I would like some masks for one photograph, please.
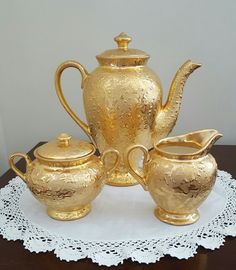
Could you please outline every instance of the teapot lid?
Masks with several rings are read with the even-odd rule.
[[[80,159],[88,157],[94,153],[96,149],[93,145],[85,141],[81,140],[74,139],[69,135],[65,133],[61,133],[57,138],[37,148],[34,152],[35,157],[41,160],[47,161],[62,162],[67,162],[80,160]]]
[[[113,39],[117,42],[118,48],[116,49],[107,50],[96,57],[100,65],[119,66],[119,67],[126,66],[132,66],[145,65],[148,60],[150,56],[146,53],[143,51],[135,49],[131,49],[127,47],[130,41],[131,43],[132,38],[127,35],[123,32],[117,36]]]

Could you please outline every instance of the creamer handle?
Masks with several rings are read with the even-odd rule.
[[[101,157],[101,160],[104,165],[105,165],[106,161],[105,161],[107,154],[114,153],[116,155],[116,159],[114,164],[113,165],[110,169],[106,169],[106,174],[108,175],[110,174],[116,169],[120,162],[120,155],[119,151],[118,151],[114,149],[106,149],[108,150],[104,151]]]
[[[149,162],[150,158],[148,151],[144,146],[140,145],[136,145],[129,147],[126,152],[124,160],[126,164],[126,165],[129,169],[129,171],[132,175],[142,186],[144,190],[148,190],[148,187],[146,178],[144,170],[144,166]],[[132,166],[130,162],[130,155],[133,150],[136,150],[134,149],[138,149],[142,151],[144,155],[143,166],[142,170],[143,174],[143,176],[142,176],[138,173],[137,172]]]
[[[83,89],[85,79],[88,77],[88,73],[84,67],[78,62],[72,60],[68,60],[60,65],[59,66],[56,71],[55,76],[55,86],[58,97],[62,105],[75,122],[79,125],[88,136],[95,145],[96,145],[93,139],[88,125],[81,120],[74,112],[70,107],[67,102],[63,94],[61,84],[61,77],[64,70],[70,67],[77,68],[80,72],[82,77],[81,88]]]
[[[11,155],[10,155],[9,159],[9,163],[10,167],[20,178],[26,182],[27,181],[26,177],[26,173],[23,173],[20,169],[19,170],[16,166],[14,162],[14,159],[17,157],[21,157],[25,159],[26,163],[26,167],[30,165],[32,161],[31,160],[29,156],[27,154],[18,152],[16,153],[15,153]]]

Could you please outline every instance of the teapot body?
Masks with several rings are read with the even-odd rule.
[[[112,67],[100,66],[94,70],[84,82],[84,87],[83,94],[85,111],[92,137],[93,137],[100,152],[108,148],[112,148],[117,149],[122,155],[130,144],[142,144],[148,148],[151,148],[153,139],[153,127],[156,116],[161,106],[161,101],[162,95],[160,82],[158,78],[147,66],[118,68]],[[118,185],[126,185],[135,184],[136,180],[128,173],[123,161],[121,158],[120,166],[110,176],[107,181],[109,184]]]
[[[104,151],[107,147],[112,147],[123,152],[131,143],[140,143],[151,149],[152,143],[152,130],[155,118],[161,106],[161,101],[162,95],[160,82],[157,76],[147,66],[137,67],[113,68],[104,66],[100,66],[93,71],[85,82],[83,94],[85,110],[91,133],[100,151]]]
[[[47,211],[49,216],[55,219],[62,220],[71,220],[80,218],[89,213],[91,209],[91,203],[100,192],[104,184],[105,179],[104,176],[104,169],[99,157],[92,156],[89,161],[81,164],[77,164],[71,167],[53,166],[43,163],[37,159],[33,161],[27,168],[26,177],[26,182],[34,197],[47,207]]]

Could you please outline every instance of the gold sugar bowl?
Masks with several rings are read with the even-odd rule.
[[[126,158],[126,163],[129,168],[130,172],[140,183],[144,189],[149,191],[157,206],[154,213],[160,220],[173,225],[185,225],[193,223],[198,220],[199,216],[198,208],[207,197],[212,189],[215,182],[217,170],[217,165],[214,158],[209,152],[215,141],[222,136],[215,130],[209,129],[207,130],[201,130],[178,136],[160,140],[153,150],[149,151],[142,145],[136,145],[127,149]],[[131,156],[136,148],[144,152],[144,159],[143,176],[131,166]]]
[[[62,133],[56,140],[53,140],[39,147],[34,152],[35,159],[33,162],[28,155],[24,153],[14,153],[9,158],[9,164],[13,171],[24,180],[35,198],[46,206],[48,215],[53,218],[59,220],[73,220],[81,218],[89,213],[91,209],[91,203],[100,192],[105,182],[108,175],[115,169],[119,162],[120,156],[117,150],[109,149],[105,151],[101,157],[95,155],[95,147],[90,143],[80,140],[74,139],[66,133]],[[26,162],[26,173],[21,172],[14,164],[15,157],[23,157]],[[116,155],[115,163],[107,168],[106,160],[111,156]]]

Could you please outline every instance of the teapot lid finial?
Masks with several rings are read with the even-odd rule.
[[[130,43],[132,39],[132,38],[128,36],[128,35],[123,32],[122,31],[119,35],[114,38],[115,42],[117,42],[118,48],[123,49],[125,52],[128,48],[129,41]]]

